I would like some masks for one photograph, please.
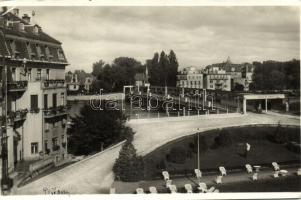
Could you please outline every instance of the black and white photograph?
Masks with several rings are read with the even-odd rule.
[[[210,195],[251,194],[280,193],[285,195],[301,193],[300,91],[300,5],[196,5],[183,5],[179,6],[159,4],[154,6],[132,5],[93,6],[6,4],[0,1],[0,163],[1,195],[7,196],[22,195],[97,195],[110,198],[122,194],[129,194],[136,198],[159,197],[165,193],[169,199],[174,197],[206,199]]]

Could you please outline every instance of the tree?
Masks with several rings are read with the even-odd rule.
[[[177,78],[178,65],[179,66],[176,56],[176,55],[172,49],[169,54],[168,56],[163,50],[160,54],[160,55],[156,52],[153,57],[152,59],[146,61],[146,66],[148,66],[150,78],[149,76],[149,81],[151,85],[160,86],[165,86],[174,87],[176,86]]]
[[[99,60],[98,62],[93,63],[92,68],[93,68],[92,70],[92,74],[95,78],[96,77],[101,73],[103,66],[104,68],[105,62],[103,60]]]
[[[146,66],[148,67],[149,73],[149,81],[151,85],[159,86],[161,80],[160,79],[159,59],[159,54],[156,52],[153,57],[152,59],[146,61]]]
[[[173,50],[171,50],[168,56],[169,60],[169,64],[168,81],[168,86],[172,87],[176,87],[177,78],[177,74],[179,65],[177,60],[176,55]]]
[[[293,60],[285,62],[271,61],[265,61],[261,63],[259,62],[252,62],[255,67],[253,75],[253,80],[252,89],[257,90],[270,90],[293,89],[300,89],[300,60]]]
[[[96,79],[93,85],[94,92],[95,91],[99,91],[99,89],[103,89],[105,93],[106,92],[119,92],[123,90],[123,86],[126,85],[134,85],[135,83],[135,74],[142,71],[143,67],[140,62],[139,62],[133,58],[124,57],[120,57],[115,59],[111,65],[107,64],[103,65],[104,63],[101,61],[97,63],[94,63],[93,68],[93,72],[91,74],[96,75]]]
[[[163,50],[160,55],[159,62],[160,72],[161,82],[162,80],[161,86],[169,86],[167,85],[169,70],[170,72],[169,67],[169,62],[168,57]]]
[[[105,110],[93,110],[90,106],[86,105],[80,110],[80,115],[72,118],[72,124],[67,133],[69,137],[68,140],[68,146],[69,152],[75,155],[86,155],[91,153],[100,151],[101,149],[130,137],[133,135],[132,129],[126,126],[125,127],[126,118],[122,111],[118,110],[110,110],[103,108]],[[102,105],[105,105],[106,101],[102,101]]]
[[[119,152],[119,156],[115,162],[113,167],[113,171],[117,180],[119,180],[127,182],[134,182],[139,181],[144,179],[144,166],[143,159],[141,156],[137,156],[136,151],[132,143],[132,139],[128,139],[123,145],[121,151]]]

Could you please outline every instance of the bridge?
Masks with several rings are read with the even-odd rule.
[[[122,93],[111,93],[109,94],[105,94],[85,95],[68,95],[67,97],[67,101],[89,101],[94,99],[98,99],[101,98],[105,100],[123,100],[124,98],[124,94]]]
[[[137,149],[138,154],[145,155],[159,147],[167,143],[185,136],[194,134],[199,132],[201,134],[211,130],[232,127],[236,127],[264,125],[276,125],[295,126],[300,127],[300,117],[286,115],[276,114],[269,112],[265,114],[258,114],[250,113],[243,115],[238,113],[192,116],[163,118],[159,119],[138,119],[130,120],[127,124],[136,132],[133,143]],[[20,188],[15,188],[13,194],[43,194],[44,187],[55,188],[68,191],[72,194],[91,194],[108,193],[109,189],[112,185],[114,181],[114,176],[112,170],[113,165],[121,149],[122,143],[116,145],[81,161],[41,178]]]

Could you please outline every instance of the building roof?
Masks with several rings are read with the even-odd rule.
[[[25,25],[25,31],[23,32],[17,30],[12,28],[5,28],[6,34],[11,34],[16,36],[29,38],[31,39],[38,40],[46,42],[48,42],[56,44],[62,44],[61,42],[55,39],[44,32],[40,29],[40,30],[39,34],[34,34],[31,27],[37,26],[40,28],[41,28],[39,25],[36,24],[32,25],[27,22],[21,18],[9,12],[5,16],[6,20],[12,21],[15,22],[19,21]]]
[[[0,18],[0,56],[11,56],[12,60],[23,60],[24,58],[28,61],[53,63],[68,64],[60,42],[42,31],[41,27],[37,25],[31,25],[17,16],[11,13],[7,13],[4,18]],[[20,23],[24,24],[24,29],[20,28],[21,24]],[[38,29],[38,33],[34,33],[34,29]],[[8,23],[4,22],[7,21]]]
[[[217,67],[220,69],[218,70],[224,70],[228,73],[235,72],[244,72],[247,67],[247,72],[251,72],[254,67],[252,64],[248,63],[234,64],[231,62],[229,56],[226,62],[218,63],[213,64],[206,66],[206,70],[207,69],[209,70],[210,68]]]

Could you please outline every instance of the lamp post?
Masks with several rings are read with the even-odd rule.
[[[199,128],[197,128],[198,133],[197,131],[198,146],[198,151],[197,156],[198,154],[197,163],[198,161],[197,166],[199,171],[200,169],[200,155],[199,142]]]
[[[7,66],[5,62],[5,54],[3,51],[2,60],[2,74],[3,72],[3,67],[5,76],[3,76],[4,80],[2,80],[4,84],[3,83],[4,93],[4,102],[5,100],[4,107],[4,113],[2,110],[2,117],[3,121],[1,123],[1,130],[2,136],[1,140],[2,152],[1,151],[2,157],[2,174],[1,185],[2,193],[5,191],[9,191],[12,186],[12,180],[9,178],[8,173],[8,149],[7,142],[8,138],[7,133],[7,108],[8,104],[7,102],[8,98],[7,97],[8,94],[7,89],[8,91],[7,84],[8,84],[7,79]],[[5,35],[6,21],[4,17],[3,29],[2,33],[3,33],[4,42],[6,42],[5,40],[6,36]],[[2,17],[8,12],[3,12],[5,13],[0,16]]]

